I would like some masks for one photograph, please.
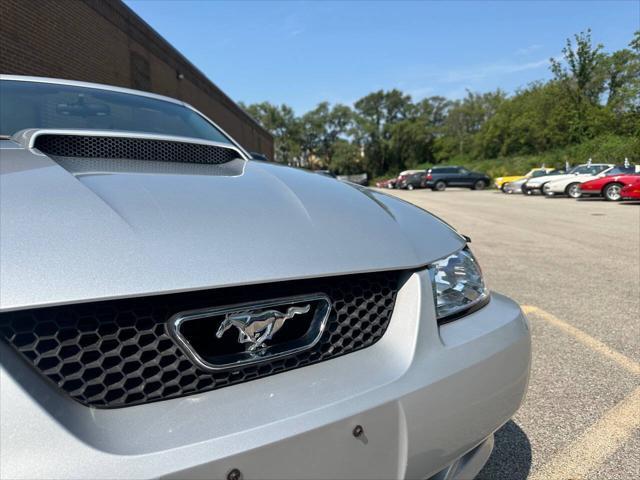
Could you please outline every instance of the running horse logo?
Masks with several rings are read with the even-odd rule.
[[[286,321],[299,314],[304,314],[310,311],[310,303],[302,307],[290,307],[285,314],[277,310],[268,310],[256,313],[252,312],[237,312],[227,314],[216,333],[216,338],[221,338],[226,331],[233,326],[237,328],[239,332],[238,343],[252,343],[246,351],[253,352],[262,347],[266,347],[264,342],[271,339],[283,326]]]

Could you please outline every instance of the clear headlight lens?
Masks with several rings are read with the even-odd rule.
[[[484,283],[480,266],[470,251],[466,248],[430,265],[429,270],[431,278],[436,306],[436,312],[438,320],[447,319],[460,316],[469,310],[482,306],[489,299],[489,292]]]

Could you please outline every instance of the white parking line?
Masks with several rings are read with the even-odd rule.
[[[528,480],[561,480],[589,478],[589,473],[602,464],[633,435],[635,430],[640,428],[640,386],[633,391],[633,392],[611,409],[594,424],[585,431],[578,439],[571,443],[549,462],[530,476]]]
[[[640,387],[638,387],[615,406],[608,411],[597,421],[541,468],[530,476],[528,480],[562,480],[588,478],[590,473],[602,464],[640,428]],[[578,341],[593,350],[610,359],[634,375],[640,375],[640,365],[577,328],[547,312],[535,306],[523,306],[523,311],[545,321],[569,334]]]
[[[581,343],[615,362],[623,368],[636,375],[640,375],[640,364],[634,361],[622,354],[612,349],[605,344],[572,325],[537,307],[528,305],[525,305],[521,307],[526,314],[531,313],[569,334]]]

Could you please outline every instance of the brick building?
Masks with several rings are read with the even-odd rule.
[[[183,100],[191,104],[211,118],[249,150],[266,154],[269,158],[273,158],[273,137],[261,127],[201,72],[120,0],[1,0],[0,5],[0,73],[45,76],[109,84],[154,92]]]

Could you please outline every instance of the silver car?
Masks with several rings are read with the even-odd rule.
[[[293,168],[252,160],[242,147],[202,114],[178,100],[119,88],[61,80],[5,76],[0,81],[0,207],[0,350],[0,462],[4,478],[208,478],[223,479],[472,478],[492,453],[493,434],[516,412],[526,393],[530,367],[530,333],[521,309],[510,298],[488,291],[466,238],[426,211],[379,192]]]

